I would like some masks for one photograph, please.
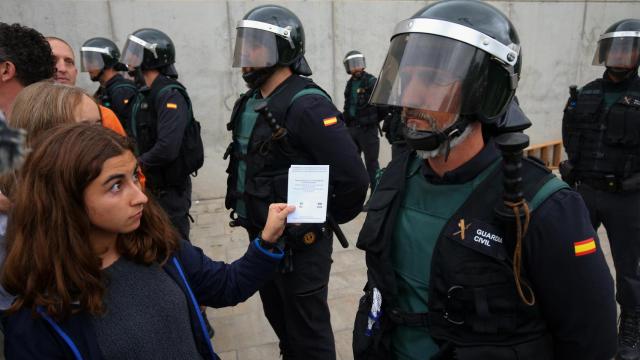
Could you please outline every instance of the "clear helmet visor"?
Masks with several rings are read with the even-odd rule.
[[[81,72],[98,71],[104,69],[105,65],[103,58],[101,53],[96,52],[92,51],[88,51],[83,49],[80,53],[81,57]]]
[[[138,67],[142,64],[144,53],[145,46],[139,42],[145,42],[130,35],[123,49],[123,54],[121,60],[122,63],[126,65],[130,68],[134,68]]]
[[[399,35],[393,38],[378,81],[371,98],[371,104],[388,105],[449,114],[461,114],[474,113],[480,110],[481,99],[488,82],[487,69],[491,56],[485,52],[465,43],[442,36],[420,33],[409,33]]]
[[[266,67],[270,67],[277,64],[278,60],[278,50],[275,34],[267,31],[251,28],[241,27],[237,29],[237,34],[232,67],[255,67],[259,68]]]
[[[595,65],[602,65],[607,67],[622,68],[626,68],[630,69],[638,67],[640,55],[640,37],[610,37],[601,39],[598,43],[592,64]]]
[[[365,68],[366,66],[365,60],[363,55],[353,55],[349,57],[348,57],[344,60],[344,64],[346,72],[350,75],[355,69],[359,69],[361,70]]]

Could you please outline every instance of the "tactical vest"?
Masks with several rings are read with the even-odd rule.
[[[351,98],[353,81],[352,77],[347,83],[345,93],[345,118],[348,118],[347,126],[368,126],[375,125],[379,122],[377,110],[375,106],[368,104],[370,98],[373,90],[371,83],[374,76],[364,71],[360,79],[361,87],[357,89],[357,103],[355,104],[356,109],[355,114],[355,118],[351,118],[348,115],[349,110],[354,104],[351,103]]]
[[[577,180],[592,179],[601,179],[606,176],[610,176],[618,180],[623,180],[640,171],[640,79],[636,76],[627,89],[609,109],[605,109],[603,79],[598,79],[588,84],[579,92],[575,105],[570,104],[565,110],[563,121],[563,130],[564,144],[569,158],[576,172]]]
[[[113,109],[113,104],[112,104],[114,92],[119,89],[129,89],[133,93],[137,92],[137,88],[134,83],[121,77],[111,84],[105,88],[100,88],[105,90],[101,92],[98,99],[103,106]]]
[[[459,360],[480,360],[553,359],[553,352],[545,322],[537,305],[529,306],[524,304],[517,294],[511,264],[515,238],[513,223],[497,217],[493,210],[503,199],[502,166],[498,166],[474,191],[449,220],[441,232],[434,248],[429,285],[428,313],[414,314],[402,312],[394,306],[397,289],[394,271],[390,259],[390,246],[397,216],[403,197],[406,170],[412,155],[408,152],[390,163],[369,204],[369,211],[356,245],[367,252],[368,280],[365,296],[361,299],[355,323],[353,343],[355,359],[392,359],[390,338],[396,324],[408,326],[427,326],[431,335],[441,346],[441,351],[453,351]],[[533,161],[524,159],[522,173],[524,194],[531,207],[536,206],[556,191],[567,186],[556,178],[545,168]],[[377,288],[382,294],[382,315],[370,335],[366,335],[373,288]],[[459,223],[462,218],[469,225],[462,240]],[[522,280],[526,282],[526,269],[522,268]]]
[[[231,157],[227,169],[227,193],[225,199],[225,205],[228,210],[234,208],[237,200],[241,198],[246,204],[247,215],[248,227],[255,229],[261,229],[266,222],[269,204],[276,202],[286,202],[288,175],[289,167],[293,164],[313,164],[311,157],[300,150],[292,147],[289,136],[276,140],[272,139],[272,131],[263,115],[259,114],[250,137],[246,156],[236,149],[233,141],[228,145],[224,158]],[[321,94],[330,99],[329,95],[309,79],[292,74],[274,93],[270,95],[267,101],[269,111],[280,126],[285,128],[289,109],[294,100],[303,95],[312,93]],[[235,130],[242,114],[246,102],[259,90],[255,89],[245,94],[235,103],[227,129],[232,132],[235,140]],[[244,160],[247,166],[245,180],[245,188],[243,194],[237,191],[237,169],[239,160]]]
[[[100,87],[96,93],[95,97],[100,103],[102,105],[114,111],[118,117],[121,124],[129,136],[133,136],[130,127],[131,108],[135,100],[135,96],[137,92],[137,88],[134,83],[119,76],[116,80],[110,84],[106,88]],[[115,107],[114,100],[114,92],[120,89],[127,89],[132,93],[128,99],[122,99],[126,102]],[[116,110],[124,109],[120,111]]]
[[[185,188],[189,180],[189,175],[196,172],[202,166],[204,159],[203,145],[200,132],[202,127],[193,116],[192,104],[184,86],[174,79],[161,75],[156,78],[149,90],[138,92],[132,106],[130,130],[133,137],[136,141],[136,150],[138,154],[142,154],[150,150],[157,141],[157,122],[158,114],[155,105],[156,99],[159,94],[172,89],[176,89],[182,94],[189,109],[189,122],[186,127],[178,157],[173,161],[165,166],[149,168],[144,170],[148,185],[151,190],[160,190],[166,188]]]

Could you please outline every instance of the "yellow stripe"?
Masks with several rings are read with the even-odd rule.
[[[172,109],[177,109],[177,104],[173,103],[167,103],[166,106],[167,108]]]
[[[576,245],[574,246],[576,254],[592,250],[596,248],[596,245],[594,241],[591,241],[591,242],[584,244],[580,245]]]
[[[333,118],[324,119],[323,122],[325,126],[332,125],[337,123],[337,118],[335,117],[331,117]]]

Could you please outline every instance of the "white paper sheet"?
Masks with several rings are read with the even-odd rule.
[[[290,223],[324,223],[326,219],[328,195],[329,175],[329,165],[292,165],[289,170],[288,179],[288,196],[287,203],[296,206],[295,211],[288,215],[287,221]]]

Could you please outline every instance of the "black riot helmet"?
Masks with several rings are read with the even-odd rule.
[[[102,71],[105,69],[113,68],[117,71],[125,71],[126,67],[120,63],[120,52],[115,43],[107,38],[100,37],[96,37],[85,41],[80,50],[81,58],[81,71],[85,72],[94,71]]]
[[[255,8],[248,12],[236,25],[237,33],[234,54],[233,67],[269,68],[277,65],[290,67],[293,72],[305,76],[311,75],[311,70],[304,57],[305,49],[305,37],[302,23],[294,13],[284,7],[276,5],[263,5]]]
[[[160,30],[148,28],[144,28],[136,31],[129,35],[125,44],[123,51],[122,62],[131,69],[136,69],[138,68],[142,70],[157,69],[162,73],[168,76],[176,77],[177,73],[173,65],[175,62],[175,47],[171,38]]]
[[[504,14],[487,3],[471,0],[452,0],[436,2],[422,9],[411,18],[400,22],[395,28],[388,53],[371,100],[375,104],[398,106],[422,110],[455,114],[474,120],[479,120],[486,124],[495,124],[500,121],[517,88],[522,61],[520,51],[519,39],[514,27]],[[413,81],[421,86],[411,86]]]
[[[592,64],[595,65],[603,65],[610,69],[624,69],[633,70],[637,69],[640,63],[640,19],[626,19],[617,22],[610,26],[599,38],[598,43]]]
[[[352,74],[354,69],[362,69],[366,68],[366,64],[364,55],[359,51],[353,50],[348,52],[345,56],[343,62],[345,69],[348,74]]]

